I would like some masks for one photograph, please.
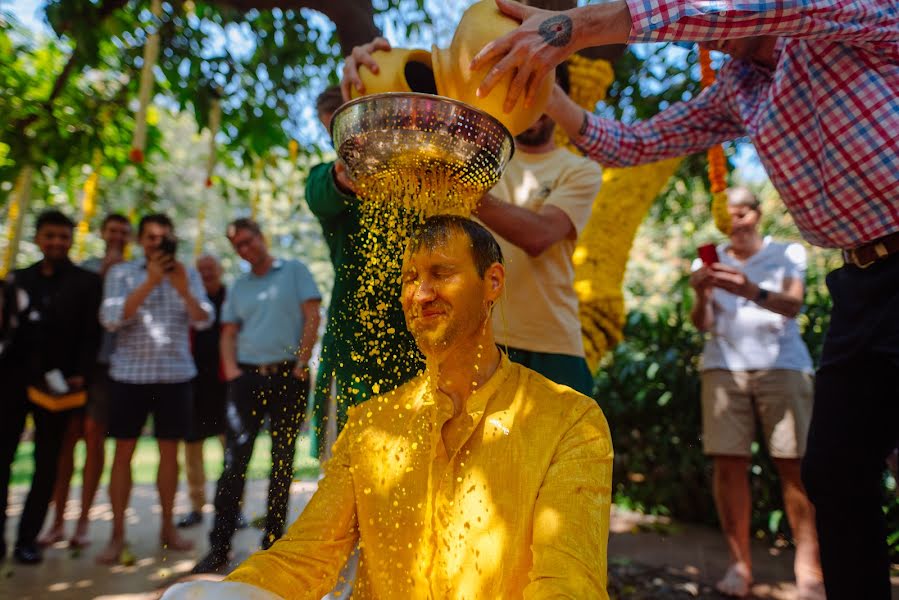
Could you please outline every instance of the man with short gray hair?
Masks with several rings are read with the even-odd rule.
[[[227,236],[239,257],[248,262],[251,270],[236,279],[223,306],[220,350],[224,376],[228,384],[226,412],[226,445],[224,469],[217,486],[215,500],[216,517],[210,536],[210,551],[194,568],[195,573],[216,572],[227,564],[232,538],[238,522],[248,467],[256,437],[267,415],[270,423],[272,464],[262,548],[268,548],[282,535],[286,520],[296,441],[305,412],[310,383],[308,364],[318,334],[321,296],[312,275],[302,261],[273,258],[258,223],[242,217],[228,225]]]

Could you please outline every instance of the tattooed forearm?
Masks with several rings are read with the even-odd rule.
[[[547,19],[539,25],[538,31],[546,43],[551,46],[558,47],[563,47],[568,45],[571,40],[573,26],[572,19],[566,15],[560,14]]]

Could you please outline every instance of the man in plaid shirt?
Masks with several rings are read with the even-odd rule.
[[[507,0],[496,0],[501,10],[523,23],[517,30],[487,45],[472,61],[473,70],[499,60],[482,81],[479,93],[486,94],[508,71],[516,71],[504,107],[509,111],[521,95],[530,102],[541,78],[570,54],[583,48],[608,44],[662,41],[695,41],[731,55],[713,85],[688,102],[676,104],[643,122],[627,125],[594,116],[567,102],[556,89],[548,112],[589,156],[604,164],[616,166],[640,164],[699,151],[747,135],[805,239],[816,245],[842,249],[846,263],[827,277],[834,305],[817,381],[814,412],[802,476],[815,507],[826,590],[830,599],[891,597],[885,521],[881,509],[883,460],[899,439],[899,375],[899,319],[894,317],[899,308],[899,0],[616,0],[556,13],[532,8]],[[741,274],[720,273],[721,282],[737,294],[764,305],[771,295]]]
[[[113,266],[104,280],[104,296],[100,311],[100,321],[106,329],[117,332],[115,348],[110,358],[110,381],[109,433],[117,442],[111,471],[109,492],[113,514],[113,530],[108,546],[98,557],[98,562],[110,564],[125,560],[122,555],[126,548],[124,519],[131,491],[131,461],[137,441],[148,415],[152,414],[160,455],[158,482],[161,510],[160,543],[171,550],[190,550],[194,544],[178,535],[173,520],[173,507],[178,478],[177,447],[189,431],[192,408],[192,380],[197,373],[189,346],[189,331],[191,326],[199,330],[209,328],[214,318],[214,311],[197,272],[187,268],[175,258],[172,221],[164,214],[152,214],[141,219],[138,229],[138,241],[144,252],[144,258]]]

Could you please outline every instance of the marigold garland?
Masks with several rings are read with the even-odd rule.
[[[727,236],[731,232],[732,221],[727,208],[727,199],[725,191],[727,186],[726,181],[727,167],[722,145],[718,144],[708,149],[707,153],[708,163],[708,172],[712,197],[711,210],[716,227]],[[707,49],[700,48],[699,59],[701,71],[701,83],[704,89],[715,82],[715,73],[712,67],[710,53]]]
[[[595,371],[603,355],[622,339],[625,314],[622,286],[627,263],[636,232],[647,211],[682,159],[676,158],[636,167],[604,169],[602,186],[594,201],[590,220],[579,238],[573,257],[575,269],[575,290],[578,295],[583,338],[587,360],[591,370]],[[605,98],[607,88],[615,77],[609,61],[573,55],[569,60],[570,97],[586,110],[592,111],[600,100]],[[575,153],[581,154],[557,128],[557,143]]]
[[[85,245],[85,241],[88,235],[90,223],[96,211],[96,198],[99,182],[99,172],[102,162],[102,153],[99,149],[95,149],[93,154],[92,167],[92,172],[87,178],[83,187],[82,202],[82,217],[77,226],[77,243],[75,255],[77,260],[80,261],[84,258]]]
[[[6,245],[4,252],[2,264],[0,264],[0,278],[5,277],[14,265],[20,239],[23,218],[29,204],[32,186],[32,179],[33,169],[31,165],[25,165],[20,171],[8,203]]]

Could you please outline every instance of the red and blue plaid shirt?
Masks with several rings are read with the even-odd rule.
[[[776,69],[772,70],[742,60],[730,60],[721,68],[715,83],[689,102],[675,104],[648,120],[630,125],[590,115],[576,144],[598,162],[612,166],[628,166],[701,151],[721,142],[749,135],[764,166],[804,237],[815,245],[850,249],[899,230],[899,0],[786,0],[782,1],[696,0],[627,0],[633,21],[630,42],[687,40],[698,41],[755,36],[778,36]]]

